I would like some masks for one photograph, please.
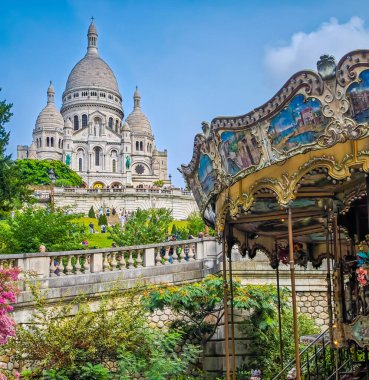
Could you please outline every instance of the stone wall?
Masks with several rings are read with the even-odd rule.
[[[60,192],[55,188],[54,199],[56,207],[71,207],[73,211],[87,215],[91,205],[96,211],[103,207],[109,207],[111,211],[114,208],[119,214],[123,211],[134,211],[139,208],[143,209],[156,208],[165,208],[173,210],[172,215],[175,220],[185,220],[193,212],[198,212],[198,207],[192,195],[183,193],[180,189],[173,190],[171,194],[142,192],[127,192],[99,191],[86,193]]]
[[[307,292],[298,292],[297,297],[298,311],[305,314],[309,315],[314,321],[317,325],[323,328],[328,327],[329,322],[327,308],[328,308],[327,297],[327,293],[325,292],[305,291]]]

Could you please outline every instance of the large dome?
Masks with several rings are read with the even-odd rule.
[[[65,93],[75,89],[92,87],[102,89],[109,90],[119,95],[118,84],[114,74],[108,64],[99,56],[97,44],[98,42],[98,36],[95,25],[92,21],[89,27],[87,36],[88,38],[88,43],[87,52],[84,58],[81,59],[74,67],[69,75],[66,85]]]
[[[76,64],[69,75],[66,85],[65,92],[82,87],[95,87],[107,89],[119,94],[118,84],[114,74],[106,62],[102,59],[101,59],[97,53],[92,53],[88,52],[85,57]]]

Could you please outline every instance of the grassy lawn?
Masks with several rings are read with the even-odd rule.
[[[88,248],[107,248],[111,247],[113,242],[112,240],[108,238],[110,234],[106,233],[101,233],[101,229],[96,218],[81,217],[78,221],[84,224],[86,228],[86,232],[87,234],[86,236],[89,244]],[[90,235],[89,230],[89,224],[92,222],[94,225],[95,233]]]

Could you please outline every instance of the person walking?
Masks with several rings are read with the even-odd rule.
[[[92,222],[90,224],[89,222],[90,234],[93,234],[95,232],[94,229],[94,225]]]

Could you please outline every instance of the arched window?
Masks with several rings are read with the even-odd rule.
[[[116,171],[116,161],[114,158],[112,161],[112,172],[115,173]]]
[[[150,151],[149,146],[149,142],[147,145],[147,151],[149,152]]]
[[[88,115],[84,114],[82,116],[82,128],[87,127],[87,116]]]
[[[100,161],[101,161],[100,159],[101,149],[100,147],[96,147],[95,150],[95,164],[96,166],[100,166]]]
[[[116,119],[115,128],[115,132],[119,132],[119,123],[118,119]]]
[[[109,128],[112,129],[113,127],[113,119],[114,118],[110,117],[108,123]]]
[[[50,145],[50,140],[48,136],[46,139],[46,144],[48,148]]]
[[[139,143],[140,142],[136,141],[136,149],[138,152],[139,148]]]
[[[83,159],[80,157],[78,160],[78,164],[79,170],[78,168],[79,172],[82,172],[83,168]]]
[[[39,147],[42,147],[42,140],[40,137],[39,142]]]
[[[54,147],[54,139],[55,138],[51,137],[51,147]]]
[[[77,115],[75,115],[74,118],[74,130],[78,130],[79,128],[79,120]]]
[[[141,140],[140,145],[140,151],[143,151],[143,143]]]

